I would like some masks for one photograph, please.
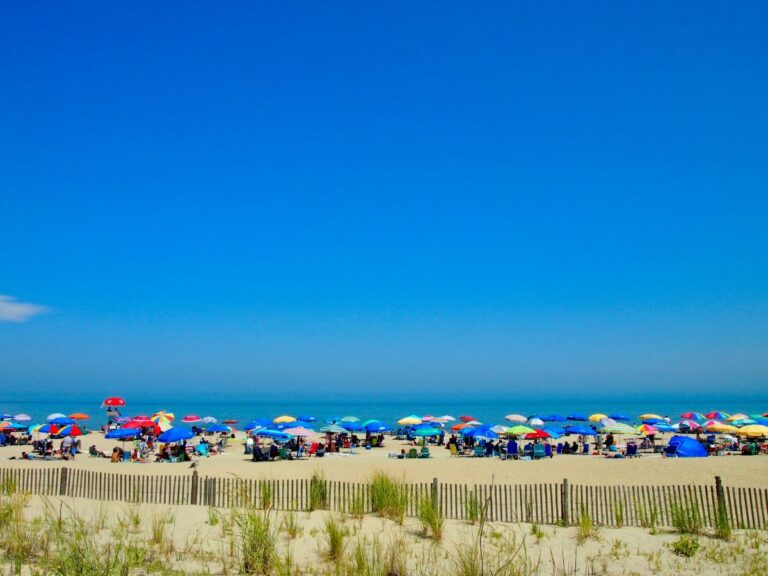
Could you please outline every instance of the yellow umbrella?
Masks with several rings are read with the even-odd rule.
[[[639,416],[639,420],[656,419],[662,420],[665,419],[661,416],[657,414],[647,413],[648,414],[643,414]]]
[[[731,417],[726,418],[726,422],[733,422],[735,421],[749,419],[749,416],[745,414],[739,413],[740,414],[736,414],[729,416]]]
[[[721,423],[719,423],[714,425],[706,427],[706,431],[721,433],[736,433],[739,429],[734,426]]]
[[[598,422],[608,417],[607,415],[600,413],[596,413],[589,416],[589,421],[594,422]]]
[[[291,423],[296,421],[296,418],[293,417],[288,415],[283,415],[278,417],[273,420],[273,423],[279,424],[280,423]]]
[[[407,416],[397,421],[398,424],[403,425],[416,425],[422,422],[422,418],[412,415],[411,416]]]
[[[749,437],[768,437],[768,426],[760,425],[749,425],[741,428],[736,431],[737,434]]]

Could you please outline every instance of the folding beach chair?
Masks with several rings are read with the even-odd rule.
[[[419,454],[419,458],[429,458],[431,457],[429,448],[425,446],[421,448],[421,453]]]
[[[450,444],[449,447],[450,456],[453,457],[458,457],[459,455],[458,449],[456,445],[457,444]]]
[[[415,448],[411,448],[408,452],[406,457],[409,459],[416,458],[418,458],[418,454],[416,449]]]

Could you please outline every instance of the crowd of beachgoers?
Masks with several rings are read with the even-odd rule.
[[[639,415],[634,422],[625,414],[505,415],[505,424],[484,424],[469,415],[454,416],[408,415],[392,424],[373,419],[363,421],[354,416],[332,417],[321,421],[310,415],[258,418],[237,428],[239,422],[189,414],[177,420],[173,413],[161,411],[151,415],[124,415],[125,401],[113,396],[104,401],[106,423],[96,431],[115,443],[111,450],[104,450],[84,440],[92,433],[87,426],[90,416],[84,413],[49,415],[45,423],[32,425],[27,414],[0,414],[0,447],[10,445],[30,447],[14,459],[72,459],[86,448],[89,456],[109,459],[114,462],[194,462],[197,458],[213,456],[225,451],[232,441],[238,440],[244,455],[252,461],[298,460],[312,457],[321,458],[328,454],[352,454],[360,450],[387,450],[387,457],[401,459],[430,458],[434,449],[445,448],[451,456],[511,459],[539,459],[567,455],[597,455],[610,458],[629,458],[647,454],[682,457],[703,457],[722,454],[755,455],[768,452],[768,414],[684,413],[676,423],[667,417],[650,413]]]

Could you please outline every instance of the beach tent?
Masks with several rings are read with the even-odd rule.
[[[707,451],[702,444],[693,438],[681,436],[673,436],[670,440],[667,447],[665,448],[665,452],[668,456],[672,456],[682,458],[707,457]]]

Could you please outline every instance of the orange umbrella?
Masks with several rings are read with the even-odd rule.
[[[470,425],[466,423],[458,423],[460,424],[456,424],[451,427],[452,430],[457,431],[464,429],[466,427],[470,427]]]
[[[76,413],[68,415],[70,419],[71,418],[75,420],[87,420],[91,417],[90,416],[84,413]]]

